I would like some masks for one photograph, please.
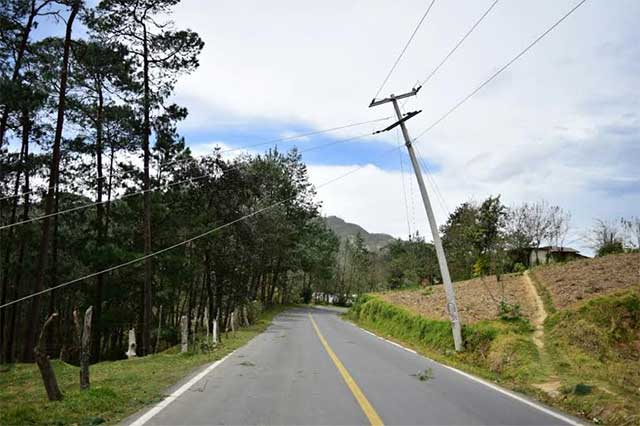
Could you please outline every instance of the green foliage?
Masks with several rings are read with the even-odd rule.
[[[414,376],[418,378],[418,380],[423,381],[427,381],[433,379],[433,372],[431,368],[427,368],[427,369],[422,370],[415,374],[411,375]]]
[[[426,242],[417,232],[416,235],[410,237],[409,241],[395,240],[386,247],[385,252],[384,260],[387,264],[387,280],[389,288],[394,289],[411,287],[419,285],[426,281],[432,284],[440,280],[440,275],[434,245]]]
[[[597,251],[597,256],[601,257],[612,254],[617,254],[624,253],[625,251],[622,241],[612,241],[605,243],[600,247],[599,247]]]
[[[510,304],[505,301],[501,301],[499,304],[499,315],[500,319],[509,321],[521,319],[521,313],[520,309],[521,309],[519,304]]]
[[[527,269],[527,268],[523,263],[517,262],[513,265],[513,272],[519,274],[523,274]]]

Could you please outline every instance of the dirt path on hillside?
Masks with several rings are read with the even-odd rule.
[[[541,298],[538,293],[536,288],[529,275],[529,271],[525,271],[523,276],[529,292],[535,303],[536,308],[531,318],[531,321],[534,327],[533,340],[535,345],[541,350],[544,348],[544,329],[543,324],[547,316],[547,313]]]

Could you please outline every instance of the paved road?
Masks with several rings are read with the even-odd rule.
[[[145,425],[208,425],[213,424],[236,425],[272,424],[285,425],[354,425],[378,423],[404,425],[545,425],[570,424],[571,419],[561,416],[542,406],[536,407],[411,352],[382,340],[340,319],[335,311],[299,308],[290,310],[278,316],[268,330],[237,351],[161,409],[148,419],[138,417],[138,426],[146,419]],[[432,370],[433,379],[421,381],[414,375],[428,368]]]

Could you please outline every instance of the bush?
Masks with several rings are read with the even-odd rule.
[[[607,256],[605,255],[624,253],[624,247],[621,241],[615,241],[609,242],[604,244],[603,246],[598,249],[597,254],[598,257]]]
[[[500,319],[509,321],[512,320],[517,320],[521,318],[520,304],[510,304],[502,300],[499,305],[499,315]]]
[[[513,268],[513,272],[520,274],[524,273],[525,272],[527,268],[526,267],[523,263],[518,262],[514,264]]]

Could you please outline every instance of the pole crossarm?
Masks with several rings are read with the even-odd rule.
[[[381,130],[376,131],[372,134],[377,134],[385,132],[391,130],[401,124],[418,114],[422,112],[422,110],[417,110],[419,111],[415,111],[406,113],[404,117],[398,121]]]
[[[387,98],[379,100],[373,99],[372,100],[369,106],[370,108],[376,106],[384,104],[392,101],[409,97],[417,95],[422,86],[417,86],[419,87],[414,88],[409,92],[399,95],[391,95]]]

